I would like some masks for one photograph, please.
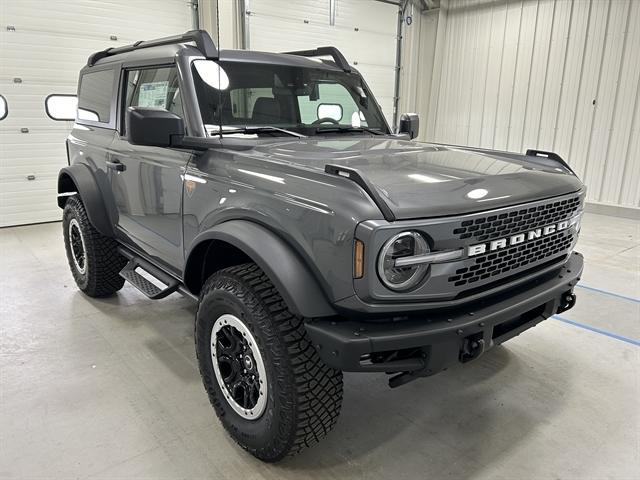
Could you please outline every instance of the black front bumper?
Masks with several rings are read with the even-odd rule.
[[[454,364],[476,358],[484,351],[517,335],[554,314],[572,307],[575,298],[572,292],[583,270],[583,256],[574,252],[561,268],[508,292],[452,310],[443,310],[417,315],[395,321],[391,319],[380,321],[321,319],[311,320],[305,325],[309,336],[323,360],[331,367],[345,371],[374,372],[411,372],[416,376],[426,376],[434,374]]]

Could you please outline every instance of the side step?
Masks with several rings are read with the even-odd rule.
[[[151,299],[161,299],[179,290],[180,284],[177,280],[173,278],[139,258],[133,257],[128,254],[129,261],[119,274],[146,296]],[[156,283],[161,284],[164,288],[155,284],[136,270],[141,270],[149,276],[156,280]]]

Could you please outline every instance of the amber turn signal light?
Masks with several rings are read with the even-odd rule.
[[[362,241],[356,239],[354,243],[354,278],[357,279],[362,278],[364,274],[364,245]]]

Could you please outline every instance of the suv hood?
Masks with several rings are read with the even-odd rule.
[[[575,175],[560,165],[545,159],[504,152],[472,150],[462,147],[448,146],[388,138],[345,137],[307,138],[293,141],[259,144],[252,152],[255,156],[287,164],[324,171],[325,165],[329,164],[356,169],[371,182],[389,206],[397,219],[408,219],[461,214],[504,207],[578,191],[583,187]]]

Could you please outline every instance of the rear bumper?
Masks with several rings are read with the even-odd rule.
[[[306,323],[308,335],[324,361],[331,367],[345,371],[376,372],[413,372],[417,375],[432,375],[454,364],[475,358],[484,351],[517,335],[556,313],[572,307],[574,298],[572,291],[583,271],[583,256],[574,252],[563,267],[513,291],[454,310],[444,310],[417,315],[397,321],[390,320],[380,321],[318,319]]]

